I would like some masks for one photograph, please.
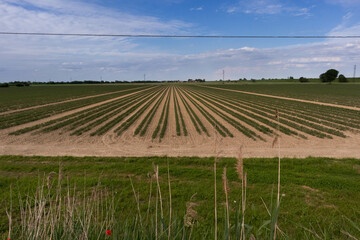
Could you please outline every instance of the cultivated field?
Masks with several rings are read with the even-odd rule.
[[[357,239],[359,235],[360,159],[360,111],[355,92],[358,85],[336,85],[339,93],[322,84],[296,85],[190,84],[140,84],[93,86],[39,86],[26,88],[9,88],[9,101],[0,102],[0,179],[1,193],[0,214],[0,237],[14,239],[210,239],[217,235],[221,239],[296,239]],[[347,86],[355,86],[351,91]]]
[[[215,139],[222,150],[221,154],[225,156],[233,156],[237,154],[239,145],[244,145],[244,155],[248,157],[277,156],[277,150],[272,147],[276,135],[280,135],[282,156],[297,157],[317,156],[332,157],[360,157],[358,146],[360,139],[360,112],[356,105],[340,105],[350,98],[346,95],[332,106],[333,102],[323,98],[323,104],[310,101],[311,97],[287,99],[283,95],[263,96],[236,85],[218,84],[205,85],[199,84],[162,84],[158,85],[126,85],[119,89],[114,89],[108,94],[103,92],[102,87],[97,94],[82,94],[80,98],[73,96],[71,101],[68,95],[64,95],[64,100],[57,97],[58,102],[30,106],[24,109],[10,110],[0,113],[0,130],[1,143],[0,154],[76,155],[137,156],[162,155],[179,156],[212,156]],[[279,86],[275,93],[288,91],[290,86]],[[307,94],[316,97],[318,90],[311,90]],[[304,88],[299,88],[298,97],[305,92]],[[13,105],[8,109],[16,109]],[[342,92],[342,86],[337,85]],[[269,95],[269,91],[262,91]],[[18,102],[16,106],[23,105]],[[264,90],[267,85],[262,85]]]

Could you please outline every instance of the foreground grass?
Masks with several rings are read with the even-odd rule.
[[[15,229],[19,224],[19,192],[21,201],[25,201],[27,195],[32,196],[42,179],[59,172],[60,164],[64,179],[69,179],[69,183],[85,195],[90,195],[94,188],[101,186],[114,200],[113,214],[117,220],[116,228],[121,229],[132,221],[136,221],[138,210],[130,180],[130,176],[139,199],[140,212],[143,217],[147,216],[150,187],[152,183],[152,199],[155,199],[156,183],[150,177],[154,172],[152,163],[159,166],[159,177],[165,216],[169,216],[168,161],[171,181],[172,213],[174,221],[182,222],[190,199],[197,213],[196,221],[192,233],[193,239],[211,239],[214,234],[214,197],[213,158],[178,158],[156,157],[137,158],[73,157],[40,157],[0,156],[0,234],[4,239],[7,235],[8,223],[6,212],[10,206],[10,189],[12,189],[12,205],[13,225]],[[307,158],[305,159],[282,159],[281,180],[281,190],[282,196],[278,223],[281,230],[291,239],[302,239],[306,237],[328,239],[346,239],[345,231],[358,238],[360,234],[347,219],[360,224],[360,160],[349,159]],[[247,203],[245,220],[248,230],[255,233],[269,216],[262,200],[270,207],[272,191],[276,192],[277,174],[277,159],[244,159],[244,169],[247,173]],[[224,232],[226,218],[225,198],[221,178],[223,167],[227,166],[227,176],[229,183],[230,225],[234,225],[238,205],[241,200],[241,185],[235,170],[236,158],[223,158],[217,164],[217,175],[218,229],[220,237]],[[150,215],[156,215],[155,201],[151,201]],[[67,185],[66,180],[62,184]],[[104,239],[105,234],[100,239]]]

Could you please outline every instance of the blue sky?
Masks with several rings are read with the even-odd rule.
[[[184,39],[153,39],[69,37],[11,36],[0,36],[0,81],[28,80],[33,81],[61,81],[90,79],[95,80],[134,80],[143,79],[144,72],[150,80],[169,80],[195,78],[218,79],[222,78],[222,70],[225,69],[226,79],[253,78],[286,78],[290,76],[299,77],[315,77],[330,68],[335,68],[347,76],[352,76],[354,64],[360,65],[360,39]],[[355,0],[228,0],[216,1],[164,0],[125,0],[121,1],[99,0],[0,0],[0,31],[71,33],[144,34],[217,35],[360,35],[360,0]]]

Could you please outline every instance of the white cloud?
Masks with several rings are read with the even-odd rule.
[[[328,3],[333,4],[340,5],[344,7],[349,7],[360,6],[360,1],[358,0],[324,0]]]
[[[241,12],[247,14],[268,15],[285,14],[289,14],[295,16],[312,16],[310,11],[314,6],[307,8],[301,8],[291,5],[284,3],[280,0],[240,0],[237,4],[230,6],[225,10],[229,13]]]
[[[201,7],[194,8],[190,8],[190,11],[202,11],[203,9],[202,5]]]
[[[142,79],[144,72],[148,79],[182,79],[193,78],[220,79],[222,75],[222,70],[225,69],[227,79],[249,78],[270,78],[293,76],[315,77],[330,68],[336,68],[346,75],[352,75],[352,66],[360,61],[360,57],[357,53],[360,48],[360,40],[348,39],[331,40],[320,43],[299,45],[284,47],[263,49],[246,46],[239,48],[201,52],[197,54],[174,54],[164,53],[150,47],[139,46],[137,42],[124,38],[110,38],[46,37],[4,36],[0,39],[0,81],[25,80],[39,80],[46,81],[50,79],[59,81],[93,79],[99,79],[101,75],[104,80],[127,80]],[[66,0],[27,0],[23,1],[11,0],[0,1],[0,31],[51,32],[137,33],[152,33],[159,34],[163,33],[186,34],[191,24],[175,20],[166,22],[156,18],[147,16],[137,16],[111,10],[86,3]],[[347,34],[360,35],[360,24],[350,25],[346,21],[352,17],[345,14],[343,23],[331,31],[329,35]],[[268,3],[273,1],[267,0],[261,2]],[[283,12],[286,6],[281,5]],[[66,8],[71,8],[70,13]]]

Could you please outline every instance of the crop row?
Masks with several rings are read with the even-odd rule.
[[[343,130],[347,130],[349,129],[341,125],[335,124],[325,120],[320,120],[306,115],[300,114],[296,114],[296,110],[291,111],[287,109],[283,105],[275,107],[275,106],[270,107],[268,106],[264,106],[265,104],[256,103],[249,101],[237,99],[233,101],[244,105],[249,106],[255,111],[261,111],[269,113],[275,111],[275,109],[279,109],[281,111],[282,119],[285,119],[285,121],[294,122],[301,122],[302,124],[314,129],[313,135],[320,137],[332,137],[330,136],[322,134],[318,132],[323,132],[329,134],[340,137],[347,137],[341,132],[336,129]],[[306,130],[308,133],[312,130]],[[229,102],[233,102],[230,99]]]
[[[256,114],[248,109],[240,108],[236,106],[229,104],[226,98],[224,99],[216,98],[212,96],[207,95],[203,93],[202,98],[217,107],[227,112],[241,121],[241,120],[254,127],[258,130],[266,134],[274,132],[267,127],[258,124],[254,124],[255,120],[274,129],[278,129],[278,124],[273,121],[275,115],[263,117],[261,114]],[[296,132],[280,124],[279,129],[283,134],[289,135],[298,135],[303,138],[305,136],[300,135]]]
[[[184,136],[187,136],[188,134],[187,130],[183,116],[179,103],[178,99],[178,95],[175,89],[174,90],[174,97],[177,109],[178,113],[179,111],[179,116],[180,118],[183,131]]]
[[[342,137],[346,137],[342,132],[337,130],[332,127],[328,127],[318,122],[311,121],[311,117],[307,119],[304,119],[299,116],[292,116],[288,110],[287,113],[281,115],[281,123],[299,131],[321,138],[332,138],[331,134],[332,135]],[[274,110],[273,108],[265,107],[260,106],[260,103],[242,99],[237,98],[237,99],[230,97],[222,95],[217,94],[213,92],[209,94],[209,91],[203,91],[202,90],[203,94],[208,94],[208,96],[217,102],[221,101],[231,108],[239,110],[239,108],[244,109],[251,112],[270,119],[273,117]],[[272,127],[275,128],[276,124]],[[282,109],[286,107],[280,108]]]
[[[158,123],[152,135],[152,139],[156,139],[159,132],[161,132],[160,133],[160,141],[163,136],[161,138],[161,133],[162,132],[165,127],[166,130],[168,114],[169,109],[170,97],[170,89],[168,89],[167,93],[167,97],[162,110],[161,115],[159,119]]]
[[[131,113],[136,112],[131,116],[117,128],[113,131],[119,135],[120,135],[132,125],[147,109],[157,98],[163,91],[159,91],[158,93],[154,94],[151,95],[150,100],[148,99],[150,98],[145,99],[137,104],[126,112],[126,116],[129,116]]]
[[[130,89],[125,91],[117,93],[101,96],[70,102],[61,103],[54,105],[41,107],[39,108],[26,110],[9,114],[3,115],[0,116],[0,129],[3,129],[23,124],[27,123],[52,116],[58,114],[68,111],[87,106],[88,105],[93,104],[113,98],[119,97],[127,94],[135,92],[140,91],[139,89]],[[149,87],[144,87],[145,89]]]
[[[158,109],[166,94],[165,95],[165,90],[159,99],[158,99],[154,105],[140,123],[136,129],[134,133],[134,135],[136,135],[140,133],[140,136],[144,136],[147,131],[148,128]]]
[[[259,120],[270,126],[275,129],[276,129],[278,125],[275,121],[274,114],[276,112],[265,112],[261,111],[256,108],[251,107],[248,105],[242,105],[226,98],[216,98],[216,97],[212,99],[215,99],[216,101],[220,101],[224,104],[238,111],[247,111],[249,116],[253,117],[258,116]],[[280,122],[281,124],[279,130],[286,134],[290,132],[290,131],[295,132],[284,126],[287,126],[299,131],[302,132],[321,138],[331,138],[331,136],[303,125],[297,123],[283,118],[282,117]],[[296,132],[293,134],[298,135],[305,137],[304,136],[299,134]]]
[[[207,130],[197,115],[191,107],[187,102],[184,97],[181,93],[180,90],[177,90],[178,93],[183,104],[195,127],[196,130],[200,135],[202,130],[207,136],[210,136]],[[200,129],[201,127],[201,131]]]
[[[249,128],[243,125],[239,122],[228,116],[212,105],[202,99],[197,93],[189,91],[194,95],[192,96],[196,99],[213,112],[222,118],[240,132],[246,136],[254,140],[257,138],[264,140],[264,139]],[[233,111],[228,109],[220,108],[221,109],[226,112],[232,116],[236,117],[244,122],[250,124],[248,125],[253,126],[258,130],[264,133],[268,134],[272,132],[270,129],[251,120],[241,115],[236,113]]]
[[[215,128],[219,133],[221,135],[224,137],[228,136],[233,137],[233,134],[221,123],[204,108],[199,104],[191,98],[191,96],[184,91],[182,91],[182,95],[183,93],[187,98],[199,111],[211,125],[215,127]]]
[[[72,135],[80,135],[104,123],[105,123],[105,125],[89,135],[93,136],[97,135],[101,135],[108,131],[113,125],[108,125],[106,122],[110,119],[116,116],[120,117],[124,114],[122,112],[129,108],[132,109],[132,106],[138,102],[144,99],[145,100],[154,93],[152,92],[154,91],[150,91],[143,95],[144,94],[142,94],[138,96],[134,96],[129,102],[129,100],[124,103],[119,105],[115,111],[109,112],[104,115],[99,115],[101,116],[100,118],[96,118],[94,122],[89,122],[88,124],[72,133]],[[84,124],[86,123],[85,121]]]
[[[102,135],[121,122],[127,117],[129,116],[138,109],[142,105],[149,101],[149,96],[154,98],[149,102],[152,102],[156,97],[158,95],[164,90],[161,89],[157,91],[149,94],[142,98],[137,100],[139,101],[134,105],[132,106],[123,113],[122,114],[117,116],[113,119],[111,121],[104,123],[106,124],[90,134],[91,136],[95,136],[95,135],[99,136]],[[136,115],[136,112],[135,115],[134,115],[121,124],[121,125],[113,131],[119,135],[131,125],[133,121],[132,121]],[[148,103],[144,106],[148,107]]]
[[[247,99],[247,102],[254,102],[269,106],[271,105],[274,107],[283,106],[288,109],[294,109],[298,112],[309,116],[313,116],[329,122],[339,123],[338,124],[355,128],[360,128],[360,112],[355,110],[345,109],[334,107],[315,104],[298,102],[289,100],[278,99],[258,96],[246,95],[246,98],[240,96],[244,96],[244,94],[212,89],[207,87],[206,91],[211,92],[225,96],[230,98],[239,99],[239,97],[243,100]]]
[[[10,133],[12,135],[18,135],[33,131],[42,128],[42,132],[46,132],[53,131],[68,125],[73,124],[69,129],[74,129],[75,127],[80,125],[86,122],[91,118],[95,118],[95,116],[99,116],[107,111],[115,109],[126,102],[131,101],[147,93],[152,92],[152,90],[146,90],[139,93],[135,93],[131,95],[125,97],[118,100],[111,101],[111,102],[93,107],[62,117],[39,124],[35,125],[15,131]]]

